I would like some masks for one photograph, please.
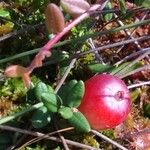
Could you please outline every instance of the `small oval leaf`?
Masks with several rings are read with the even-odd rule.
[[[27,68],[23,67],[19,65],[12,65],[8,67],[7,67],[5,71],[5,75],[8,77],[21,77],[27,72]]]
[[[35,111],[31,119],[33,127],[36,128],[41,128],[46,126],[51,120],[51,116],[49,112],[48,112],[46,107],[42,106],[44,107],[42,107]]]
[[[88,2],[84,0],[61,0],[61,5],[64,11],[71,15],[74,19],[75,18],[79,16],[90,8],[90,6]]]
[[[78,112],[73,112],[73,116],[72,117],[68,119],[68,122],[78,130],[82,132],[89,132],[91,129],[89,124],[87,120],[81,112],[77,111]]]
[[[120,10],[123,11],[121,12],[125,14],[126,12],[126,7],[125,0],[119,0],[119,4]]]
[[[41,96],[44,92],[45,93],[53,92],[53,91],[52,87],[49,86],[42,82],[41,82],[37,83],[37,84],[34,89],[34,93],[37,99],[41,101]]]
[[[52,3],[48,4],[46,9],[45,12],[45,22],[48,32],[51,33],[56,34],[60,32],[64,29],[65,25],[65,20],[62,12],[61,11],[58,6]]]
[[[84,82],[82,81],[78,81],[69,94],[68,93],[67,100],[67,105],[70,107],[78,107],[80,105],[82,98],[84,94],[85,89],[84,84]]]
[[[112,68],[113,70],[114,66],[107,65],[99,64],[101,63],[97,63],[95,64],[90,64],[87,66],[89,70],[93,73],[100,73],[107,72],[111,71]]]
[[[58,91],[58,95],[62,98],[63,102],[64,105],[67,106],[68,106],[68,102],[67,97],[68,97],[68,93],[70,93],[75,85],[77,84],[77,80],[71,80],[71,81],[62,86],[60,90]]]
[[[58,103],[56,95],[53,93],[42,93],[41,97],[41,101],[43,102],[45,107],[51,112],[57,112],[59,106]]]
[[[107,13],[103,15],[104,20],[106,21],[110,21],[112,19],[113,15],[112,13]],[[111,2],[108,2],[105,7],[106,10],[108,10],[112,9],[112,5]]]
[[[6,10],[1,7],[0,12],[0,16],[3,17],[10,18],[10,14],[9,11]]]
[[[62,87],[58,93],[62,99],[63,100],[63,104],[66,106],[73,107],[77,107],[79,106],[81,101],[84,94],[84,90],[85,90],[84,86],[84,82],[83,81],[79,81],[77,82],[76,80],[72,80],[63,86]]]
[[[71,108],[62,106],[58,111],[58,112],[64,119],[68,119],[72,117],[73,116],[73,112],[72,112]]]

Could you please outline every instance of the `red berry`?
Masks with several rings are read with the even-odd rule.
[[[87,119],[92,128],[97,130],[101,129],[105,129],[112,128],[118,125],[124,121],[129,113],[131,104],[129,91],[127,87],[124,82],[120,79],[112,75],[105,74],[101,74],[93,77],[86,81],[85,82],[85,93],[79,109],[84,115]]]

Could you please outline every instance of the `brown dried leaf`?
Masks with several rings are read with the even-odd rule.
[[[2,117],[8,113],[12,108],[12,101],[10,101],[6,99],[2,98],[4,99],[0,99],[0,117]]]
[[[30,87],[31,83],[30,77],[29,76],[30,72],[27,70],[29,69],[18,65],[11,65],[13,66],[9,66],[7,69],[6,67],[5,74],[7,77],[21,77],[23,80],[25,87]]]
[[[27,72],[27,68],[17,65],[13,65],[8,67],[7,67],[5,71],[5,75],[8,77],[23,77],[21,76]]]
[[[47,29],[49,33],[53,33],[56,34],[60,32],[64,29],[65,25],[65,20],[63,14],[57,5],[56,5],[52,3],[51,3],[49,4],[48,4],[46,9],[45,12],[45,18],[46,16],[45,22]]]
[[[90,8],[90,6],[88,2],[84,0],[61,0],[61,5],[64,11],[71,15],[74,19],[75,18],[79,16]]]
[[[35,57],[34,59],[28,68],[28,71],[31,72],[32,72],[34,68],[39,67],[41,67],[43,63],[42,61],[46,58],[44,57],[50,57],[51,56],[51,52],[46,50],[41,50]]]

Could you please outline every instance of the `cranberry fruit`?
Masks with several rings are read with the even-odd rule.
[[[129,91],[127,87],[124,82],[120,79],[112,75],[104,74],[100,74],[102,75],[97,75],[93,77],[86,81],[85,82],[85,93],[79,109],[84,115],[87,119],[92,128],[98,130],[103,129],[107,129],[112,128],[118,125],[123,122],[126,118],[130,110],[131,103]]]

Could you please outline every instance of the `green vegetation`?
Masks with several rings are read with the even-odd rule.
[[[150,147],[150,142],[148,138],[150,127],[150,86],[150,63],[149,59],[150,49],[149,35],[150,21],[150,4],[149,0],[137,0],[133,1],[117,0],[104,1],[94,0],[5,0],[0,1],[0,130],[0,150],[3,150],[8,148],[13,149],[26,150],[43,150],[52,149],[57,150],[68,149],[91,149],[93,148],[111,150],[118,148],[123,149],[141,149],[139,142],[139,138],[143,143],[143,150]],[[102,73],[111,74],[120,78],[125,82],[129,89],[132,101],[132,109],[125,122],[113,129],[98,131],[109,138],[109,140],[94,134],[86,118],[78,109],[84,95],[85,90],[85,86],[84,82],[93,76]]]

